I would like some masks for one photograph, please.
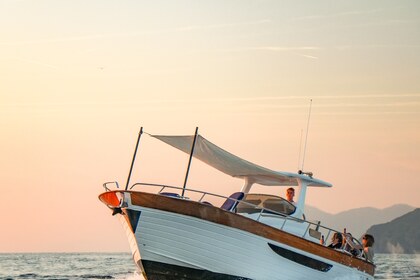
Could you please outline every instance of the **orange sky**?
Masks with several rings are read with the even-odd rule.
[[[243,158],[275,170],[297,171],[301,131],[306,129],[309,101],[313,99],[312,111],[304,169],[314,172],[315,176],[334,185],[333,189],[310,189],[307,203],[331,213],[358,207],[386,207],[399,203],[420,207],[420,195],[417,175],[420,171],[420,83],[420,23],[417,12],[420,6],[419,2],[371,1],[314,2],[308,1],[152,1],[104,1],[2,0],[0,4],[0,121],[1,128],[0,163],[2,229],[0,233],[0,252],[45,251],[129,251],[122,228],[97,198],[105,181],[118,181],[125,184],[138,131],[142,125],[149,134],[192,134],[197,126],[204,137]],[[144,137],[132,180],[182,184],[188,158]],[[228,178],[193,162],[188,186],[205,186],[209,191],[230,193],[241,187],[241,181]],[[153,148],[162,149],[170,154],[170,160],[164,158],[165,153],[156,153]],[[282,188],[273,188],[270,192],[283,194]]]

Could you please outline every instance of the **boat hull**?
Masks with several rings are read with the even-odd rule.
[[[142,267],[143,267],[148,280],[168,280],[173,279],[182,280],[186,279],[191,280],[213,279],[216,280],[247,280],[247,278],[209,271],[210,270],[203,270],[181,266],[164,263],[157,262],[153,261],[143,260],[142,263]]]
[[[150,280],[157,279],[336,279],[344,276],[348,279],[373,279],[372,275],[365,270],[369,269],[369,264],[336,251],[284,232],[232,213],[210,206],[188,201],[139,192],[131,192],[128,197],[126,206],[119,217],[126,230],[135,262],[146,278]],[[352,265],[346,264],[346,258],[351,258]],[[244,223],[247,228],[240,228]]]

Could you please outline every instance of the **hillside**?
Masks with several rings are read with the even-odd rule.
[[[413,211],[406,214],[387,223],[372,226],[367,232],[371,234],[375,237],[375,243],[374,248],[376,253],[405,253],[409,254],[416,253],[420,253],[420,236],[420,208],[418,208]]]
[[[322,225],[339,230],[347,229],[347,231],[352,233],[354,237],[359,237],[365,233],[372,225],[383,224],[391,221],[414,210],[415,208],[411,206],[402,204],[398,204],[384,209],[370,208],[372,207],[359,208],[341,212],[336,214],[327,213],[316,208],[307,205],[305,213],[308,220],[314,220],[321,221]]]

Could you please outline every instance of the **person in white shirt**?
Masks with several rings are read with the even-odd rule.
[[[374,243],[374,238],[373,236],[369,234],[365,234],[362,238],[363,250],[368,261],[373,262],[374,252],[372,247]]]
[[[295,189],[292,187],[291,187],[287,189],[286,194],[286,198],[290,203],[295,204],[294,200],[293,199],[295,195]]]

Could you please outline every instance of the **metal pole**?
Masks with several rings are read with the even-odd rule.
[[[128,176],[127,182],[126,185],[125,190],[127,190],[129,185],[130,179],[136,156],[137,151],[141,136],[143,132],[143,127],[141,127],[138,137],[134,153],[130,169]]]
[[[182,196],[184,196],[186,186],[189,173],[191,163],[194,151],[196,139],[198,134],[198,127],[196,127],[194,138],[192,145],[192,147],[190,155],[187,169],[185,178],[182,192]]]

